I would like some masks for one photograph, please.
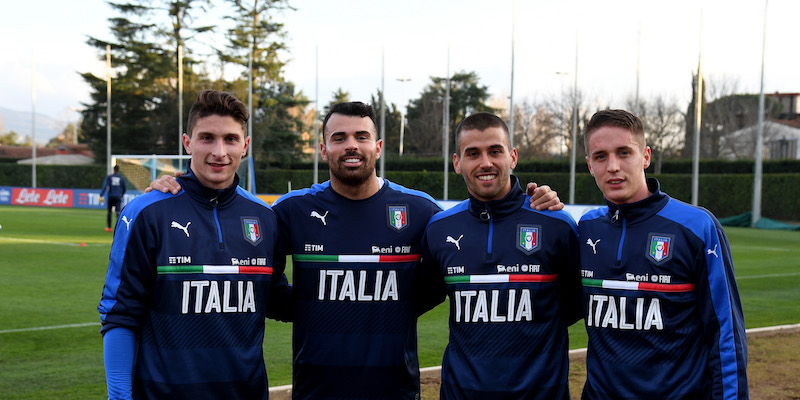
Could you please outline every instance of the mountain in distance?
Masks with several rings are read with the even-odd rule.
[[[32,126],[31,112],[18,111],[0,107],[0,134],[6,134],[12,131],[16,132],[18,137],[22,138],[31,137]],[[62,133],[68,122],[60,120],[44,114],[36,113],[36,141],[41,145],[45,144],[55,137]]]

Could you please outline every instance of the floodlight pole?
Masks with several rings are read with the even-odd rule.
[[[405,89],[405,83],[411,80],[410,78],[397,78],[397,82],[398,81],[402,82],[402,89],[403,107],[401,113],[400,139],[399,142],[399,156],[403,156],[404,144],[403,146],[404,137],[405,119],[406,111],[405,113],[406,108]]]
[[[183,156],[183,146],[182,142],[183,126],[183,86],[183,48],[181,44],[178,47],[178,120],[178,152],[179,156]],[[178,169],[182,171],[183,169],[183,161],[180,157],[178,160]]]
[[[510,85],[509,108],[509,126],[510,148],[514,148],[515,133],[514,116],[514,79],[515,57],[515,32],[516,0],[512,0],[512,27],[511,50],[511,67],[510,76],[511,80]]]
[[[253,145],[254,147],[252,130],[253,124],[253,109],[252,104],[253,82],[253,70],[254,46],[252,42],[251,42],[249,50],[248,69],[248,108],[250,115],[247,126],[248,132],[248,137],[250,140],[248,148],[248,159],[250,171],[254,171],[253,160]],[[248,178],[246,187],[249,192],[253,193],[254,190],[253,185],[254,175],[250,173]]]
[[[32,128],[31,135],[32,139],[31,143],[32,151],[32,188],[37,188],[37,176],[36,172],[37,168],[37,159],[36,132],[35,125],[36,111],[36,80],[35,78],[36,74],[35,51],[32,56]]]
[[[380,130],[379,135],[382,142],[383,150],[385,150],[387,144],[385,138],[385,102],[384,98],[385,88],[385,52],[383,44],[381,50],[381,87],[379,99],[380,105]],[[379,175],[381,178],[385,178],[385,162],[386,156],[382,155],[379,161]]]
[[[763,31],[762,48],[761,76],[758,114],[757,137],[755,155],[754,185],[751,218],[751,227],[755,227],[757,223],[761,218],[761,210],[763,151],[764,107],[765,109],[764,83],[765,55],[767,28],[767,18],[768,0],[765,0]]]
[[[700,142],[702,111],[703,85],[702,68],[702,53],[703,19],[703,14],[701,10],[700,33],[700,49],[698,59],[697,77],[695,103],[695,125],[694,129],[695,133],[694,142],[693,165],[692,172],[692,204],[696,206],[699,201],[699,170],[700,148]]]
[[[570,187],[569,204],[575,204],[575,195],[576,153],[577,131],[578,107],[578,91],[577,87],[578,67],[578,33],[576,30],[575,66],[574,71],[573,105],[572,138],[570,165]]]
[[[443,169],[444,173],[443,180],[443,200],[448,200],[449,176],[449,112],[450,90],[450,48],[448,43],[447,58],[447,62],[446,85],[443,112]]]
[[[319,183],[318,170],[319,172],[319,156],[320,146],[319,142],[320,138],[319,125],[319,78],[318,67],[319,65],[318,44],[315,48],[315,85],[314,128],[314,137],[313,146],[314,150],[313,161],[313,180],[314,184]]]
[[[107,174],[112,174],[111,145],[111,61],[110,44],[105,47],[107,51],[106,58],[107,86],[107,119],[106,123],[107,127],[106,134],[107,144],[106,148],[107,162]]]

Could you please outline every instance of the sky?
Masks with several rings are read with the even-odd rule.
[[[274,16],[288,31],[285,76],[312,101],[318,98],[320,108],[329,103],[332,93],[340,88],[350,93],[351,100],[367,101],[382,85],[388,101],[400,105],[418,96],[433,76],[442,77],[460,71],[474,71],[495,99],[509,98],[511,91],[512,52],[514,61],[513,96],[516,105],[526,100],[548,99],[572,89],[577,74],[577,87],[597,106],[623,107],[636,91],[638,61],[639,95],[643,100],[660,95],[686,106],[691,98],[691,77],[702,54],[702,68],[705,78],[736,83],[740,94],[760,92],[762,47],[765,51],[764,92],[800,93],[800,54],[797,50],[796,18],[800,13],[800,0],[771,0],[768,5],[766,48],[763,44],[765,1],[753,0],[673,0],[669,1],[527,0],[401,0],[292,0],[295,11],[285,11]],[[78,72],[105,75],[104,55],[85,44],[88,36],[111,40],[108,18],[115,16],[110,7],[102,0],[63,1],[39,0],[4,4],[0,26],[0,107],[30,112],[35,105],[36,112],[67,121],[76,121],[81,103],[89,101],[89,89]],[[219,8],[198,17],[198,22],[224,25]],[[220,38],[205,38],[204,43],[223,42]]]

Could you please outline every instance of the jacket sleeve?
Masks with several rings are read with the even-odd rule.
[[[134,332],[128,328],[118,327],[105,332],[103,336],[104,365],[107,385],[108,400],[127,400],[132,399],[132,384],[135,355],[136,337]]]
[[[729,244],[725,234],[717,219],[712,216],[704,231],[703,246],[697,253],[698,277],[698,298],[700,314],[704,324],[704,334],[710,347],[709,360],[709,369],[711,373],[714,399],[748,399],[748,386],[746,373],[747,361],[747,347],[743,314],[737,285],[735,279]]]
[[[574,223],[568,224],[570,228],[566,236],[566,243],[562,248],[567,250],[562,252],[563,257],[559,280],[561,292],[562,309],[567,326],[571,325],[582,319],[584,315],[583,308],[579,255],[580,253],[578,236],[577,235],[577,227]]]
[[[426,234],[423,238],[421,246],[421,258],[414,276],[414,310],[417,316],[421,315],[442,303],[446,297],[446,287],[439,263],[431,253]]]
[[[142,317],[147,311],[147,307],[156,278],[155,245],[159,242],[158,235],[150,229],[135,206],[125,208],[122,216],[130,221],[129,229],[117,229],[111,248],[107,273],[100,303],[97,309],[100,313],[102,325],[101,332],[105,332],[115,327],[120,326],[136,330]]]
[[[109,183],[110,177],[107,176],[104,181],[103,185],[99,194],[99,196],[103,196],[107,189],[109,189]]]
[[[284,322],[289,322],[293,321],[292,288],[288,281],[285,271],[286,267],[287,250],[284,244],[283,235],[278,232],[276,234],[277,238],[274,245],[273,268],[272,284],[271,285],[266,314],[268,318]]]

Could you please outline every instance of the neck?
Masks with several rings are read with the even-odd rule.
[[[352,185],[344,183],[331,176],[331,188],[337,193],[351,200],[360,200],[365,199],[373,195],[379,191],[381,186],[377,176],[373,174],[370,178],[356,185]]]

